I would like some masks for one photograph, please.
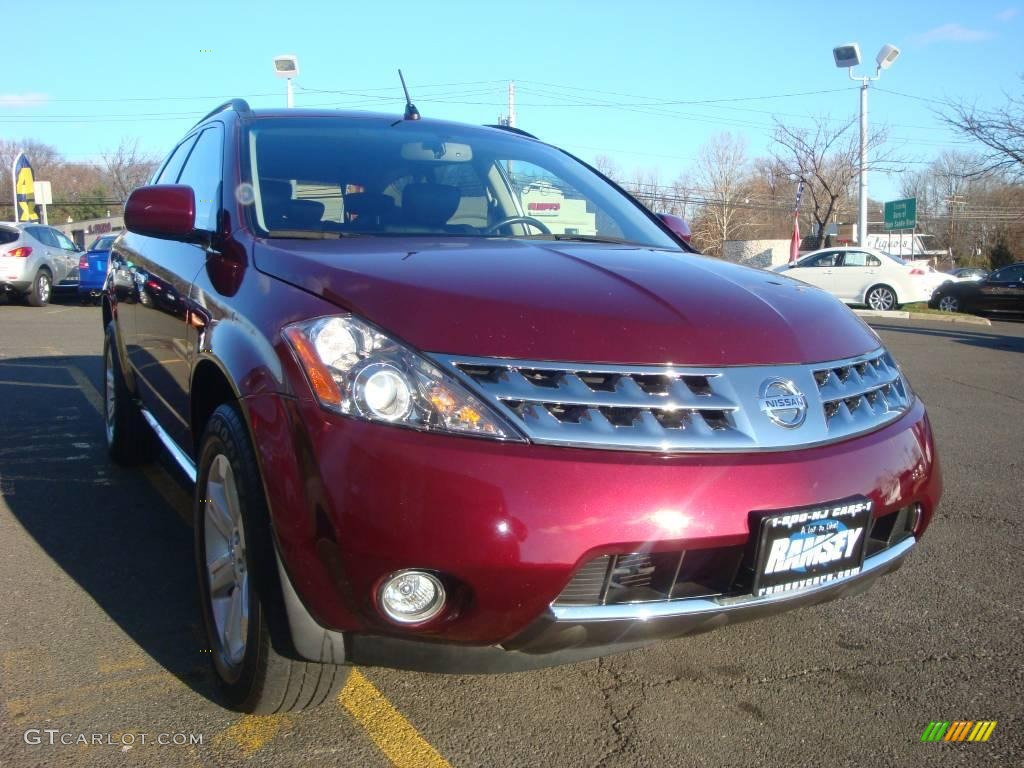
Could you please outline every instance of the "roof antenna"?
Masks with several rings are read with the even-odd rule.
[[[406,103],[404,115],[404,120],[420,120],[420,114],[417,108],[411,101],[407,87],[401,69],[399,69],[398,72],[402,86],[405,95]]]

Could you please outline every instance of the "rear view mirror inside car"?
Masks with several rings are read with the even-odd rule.
[[[444,142],[433,143],[423,142],[412,142],[401,145],[401,157],[406,160],[442,162],[467,162],[472,160],[472,148],[467,144]]]

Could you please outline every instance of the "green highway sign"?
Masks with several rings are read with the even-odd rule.
[[[916,227],[916,198],[910,198],[886,202],[884,206],[884,224],[886,230],[912,229]]]

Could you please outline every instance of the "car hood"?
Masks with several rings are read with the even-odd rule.
[[[746,365],[815,362],[852,357],[878,348],[879,340],[867,326],[838,301],[818,289],[778,275],[688,253],[612,245],[544,241],[457,239],[422,242],[415,238],[362,237],[349,240],[257,240],[253,250],[257,269],[311,292],[366,319],[423,351],[554,361],[634,364]]]

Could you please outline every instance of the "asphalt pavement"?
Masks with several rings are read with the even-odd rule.
[[[230,712],[219,707],[198,622],[188,515],[190,492],[169,463],[131,471],[112,466],[106,458],[100,413],[102,335],[99,309],[66,303],[39,309],[0,303],[0,766],[63,765],[213,766],[743,766],[1024,765],[1024,545],[1019,532],[1024,519],[1024,322],[994,321],[991,327],[884,320],[875,326],[931,412],[946,483],[945,500],[926,536],[903,568],[864,594],[822,606],[576,665],[510,675],[458,677],[366,668],[354,675],[340,698],[311,713],[258,718]],[[933,721],[998,721],[986,743],[921,743],[923,729]]]

